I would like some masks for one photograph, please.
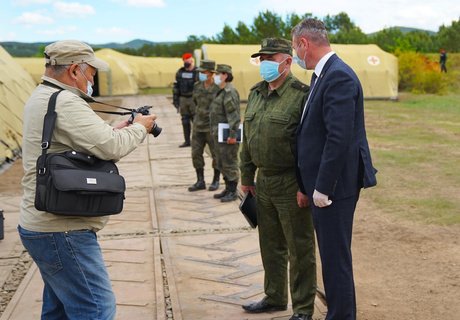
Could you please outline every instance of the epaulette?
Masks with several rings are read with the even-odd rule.
[[[265,83],[265,81],[261,81],[255,84],[255,85],[251,87],[250,91],[251,91],[258,88],[259,87],[263,84]]]
[[[308,92],[309,90],[309,86],[305,84],[298,80],[294,80],[291,84],[291,88],[292,87],[296,89],[301,91]]]

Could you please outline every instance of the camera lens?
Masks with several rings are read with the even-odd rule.
[[[154,125],[151,131],[151,134],[155,137],[156,137],[161,133],[162,129],[163,128],[159,127],[155,122]]]

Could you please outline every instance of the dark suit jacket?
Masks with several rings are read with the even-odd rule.
[[[373,167],[365,129],[364,117],[363,94],[362,88],[358,78],[352,69],[334,54],[329,59],[325,65],[314,86],[307,104],[305,113],[297,131],[297,145],[298,181],[302,192],[311,197],[315,189],[324,194],[329,195],[331,200],[344,198],[357,194],[362,187],[370,187],[376,185],[376,171]]]

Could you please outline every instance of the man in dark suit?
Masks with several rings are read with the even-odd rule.
[[[322,271],[328,309],[326,320],[356,320],[356,307],[351,248],[353,217],[361,188],[376,186],[375,170],[372,165],[364,124],[363,91],[358,78],[352,69],[339,58],[331,49],[324,23],[315,19],[305,19],[292,29],[292,43],[297,55],[297,62],[300,66],[314,71],[310,91],[297,132],[297,157],[299,185],[303,194],[311,199],[313,218],[322,264]],[[298,199],[300,205],[302,199]]]

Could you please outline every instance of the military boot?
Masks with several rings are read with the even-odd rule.
[[[220,199],[222,198],[227,194],[228,190],[228,181],[226,177],[224,177],[225,185],[225,187],[223,191],[219,193],[213,195],[214,198],[216,199]]]
[[[188,191],[192,192],[206,189],[206,187],[204,179],[204,169],[202,168],[200,169],[196,169],[197,179],[196,183],[189,187],[188,190]]]
[[[211,184],[208,189],[208,191],[214,191],[218,189],[219,187],[220,170],[214,169],[214,175],[213,180]]]
[[[238,198],[237,191],[237,181],[228,181],[228,191],[225,196],[220,199],[221,202],[228,202],[236,200]]]
[[[185,142],[178,146],[181,148],[185,147],[189,147],[191,145],[190,140],[191,128],[191,124],[189,123],[182,123],[183,129],[184,138]]]

